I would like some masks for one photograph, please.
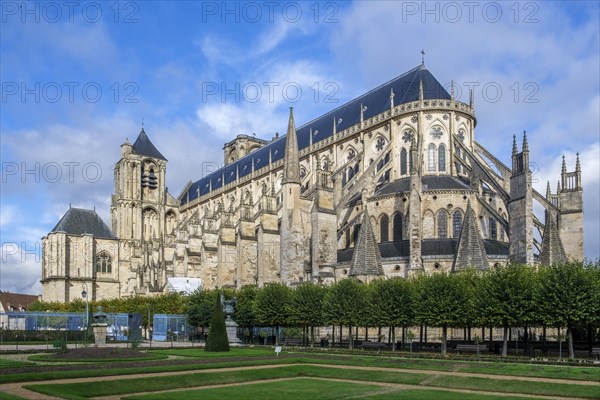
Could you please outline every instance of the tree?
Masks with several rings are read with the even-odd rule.
[[[353,349],[352,327],[357,326],[365,320],[365,316],[367,303],[365,286],[359,283],[355,280],[350,278],[341,280],[332,286],[328,291],[325,300],[325,312],[326,320],[335,325],[344,325],[349,327],[349,348]]]
[[[257,322],[254,310],[254,304],[258,291],[255,286],[243,286],[238,292],[236,296],[237,300],[234,311],[233,319],[239,326],[248,330],[247,332],[250,333],[253,327],[257,326]]]
[[[265,285],[262,289],[258,291],[254,305],[254,314],[259,323],[269,326],[275,329],[281,326],[286,326],[288,323],[288,303],[290,296],[290,289],[285,285],[278,283],[270,283]],[[276,346],[280,336],[276,333]]]
[[[369,294],[369,308],[372,322],[378,326],[390,326],[392,334],[392,350],[395,351],[396,342],[395,337],[395,326],[407,327],[414,321],[413,296],[412,281],[400,278],[394,278],[386,280],[377,280],[371,283]]]
[[[594,269],[586,268],[579,261],[547,267],[540,270],[539,290],[537,294],[537,301],[540,305],[542,317],[547,324],[559,327],[567,327],[567,335],[569,350],[569,358],[574,359],[573,338],[573,329],[578,324],[583,324],[598,318],[596,314],[598,310],[598,294],[594,291],[598,288],[594,278]]]
[[[445,355],[447,351],[447,327],[461,326],[467,318],[468,306],[468,300],[464,285],[464,281],[459,274],[448,275],[441,273],[436,273],[432,275],[424,275],[418,278],[416,282],[417,290],[417,303],[418,317],[421,322],[431,326],[442,328],[441,349],[442,354]]]
[[[207,340],[206,339],[205,351],[212,352],[226,352],[230,350],[223,311],[221,302],[219,297],[217,297],[214,306],[214,310],[209,329],[209,334]]]
[[[312,283],[304,283],[292,291],[288,311],[291,323],[305,327],[310,327],[311,347],[314,345],[314,327],[323,324],[324,318],[323,310],[325,294],[325,290],[322,286],[318,286]]]
[[[532,267],[524,265],[511,265],[498,267],[486,274],[481,284],[478,296],[477,307],[480,311],[482,320],[489,325],[503,326],[503,345],[502,356],[506,356],[508,347],[508,329],[517,326],[523,326],[533,322],[535,316],[536,302],[534,297],[535,289],[535,273]]]
[[[215,301],[219,299],[219,292],[216,290],[205,291],[207,290],[196,289],[189,297],[186,303],[185,312],[188,316],[188,321],[191,326],[202,329],[202,334],[204,334],[204,328],[209,326],[214,312],[214,307]]]

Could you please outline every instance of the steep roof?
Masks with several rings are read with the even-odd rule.
[[[363,219],[358,236],[358,240],[354,248],[349,276],[377,276],[384,275],[380,250],[375,238],[369,216],[366,208],[363,214]]]
[[[15,311],[23,311],[28,309],[30,304],[38,299],[38,296],[6,292],[0,292],[0,301],[2,308],[4,312]]]
[[[167,161],[165,157],[160,153],[150,140],[143,128],[142,128],[136,140],[132,146],[135,154],[146,156]]]
[[[440,176],[430,175],[426,175],[422,177],[423,191],[432,190],[460,190],[471,189],[466,178],[441,175]],[[375,196],[397,193],[410,192],[410,177],[405,177],[384,185],[375,193]]]
[[[546,211],[545,216],[545,226],[539,258],[539,262],[543,265],[549,265],[566,262],[567,260],[562,242],[559,235],[555,220],[556,217],[553,213]]]
[[[478,227],[477,219],[469,201],[466,208],[465,217],[460,234],[455,258],[452,270],[455,271],[470,267],[474,267],[480,269],[488,269],[488,263],[487,254],[481,234]]]
[[[390,94],[394,93],[393,101],[395,106],[419,100],[420,81],[423,85],[423,100],[442,99],[450,100],[451,96],[430,72],[422,64],[405,73],[350,101],[335,109],[297,128],[296,132],[299,152],[309,146],[332,136],[334,132],[334,121],[336,133],[359,123],[361,116],[361,105],[363,109],[363,119],[368,119],[390,109],[392,100]],[[232,182],[268,165],[284,158],[285,154],[286,135],[276,140],[224,167],[194,182],[181,197],[181,204],[184,204]]]
[[[63,232],[74,235],[91,234],[97,237],[106,238],[116,238],[109,228],[100,217],[95,210],[91,210],[76,208],[70,208],[51,231],[52,232]]]

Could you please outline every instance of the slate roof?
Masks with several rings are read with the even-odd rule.
[[[336,131],[341,131],[360,122],[360,106],[367,107],[362,116],[365,120],[390,109],[390,92],[394,91],[394,106],[418,100],[419,96],[419,83],[423,81],[423,95],[425,100],[440,99],[451,99],[450,95],[439,82],[424,66],[420,65],[372,90],[313,120],[296,129],[297,138],[299,151],[309,146],[312,138],[312,143],[316,143],[332,136],[334,120],[336,124]],[[252,172],[252,164],[255,171],[267,166],[270,160],[276,162],[284,157],[285,151],[286,135],[278,139],[228,165],[227,173],[233,177],[237,171],[240,178],[245,175]],[[182,205],[221,187],[223,182],[226,171],[222,168],[194,182],[182,196],[181,201]]]
[[[465,189],[470,189],[468,181],[462,178],[449,176],[422,176],[423,191],[432,190],[442,190]],[[376,196],[397,193],[410,192],[410,177],[405,177],[389,183],[381,187],[375,194]]]
[[[466,268],[473,267],[480,269],[487,269],[489,265],[487,257],[487,254],[479,228],[477,219],[469,201],[466,208],[465,217],[462,225],[456,254],[452,269],[454,271]]]
[[[552,213],[546,210],[545,215],[545,227],[542,239],[541,250],[539,256],[540,265],[549,265],[566,262],[567,260],[564,249],[556,224],[556,216]]]
[[[366,209],[363,213],[363,218],[356,245],[354,248],[349,276],[377,276],[384,275],[382,264],[382,257],[374,235],[368,212]]]
[[[422,241],[422,256],[454,256],[458,245],[458,239],[449,238],[445,239],[426,239]],[[408,240],[378,243],[380,252],[383,259],[395,257],[408,257],[410,253],[409,244]],[[484,246],[488,256],[509,256],[509,251],[508,244],[503,242],[484,239]],[[354,248],[342,249],[337,251],[337,263],[351,262]]]
[[[57,232],[61,231],[70,234],[76,235],[91,234],[97,237],[104,238],[116,238],[109,228],[100,217],[95,210],[91,210],[76,208],[70,208],[57,224],[50,232]]]
[[[132,147],[135,153],[136,154],[150,157],[160,159],[167,161],[165,157],[160,153],[150,140],[145,132],[143,128],[142,128],[137,138]]]

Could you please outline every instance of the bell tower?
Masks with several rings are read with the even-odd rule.
[[[123,260],[137,275],[135,282],[130,282],[130,288],[140,292],[160,290],[166,281],[165,270],[161,267],[164,263],[163,235],[164,230],[167,194],[165,184],[167,159],[156,149],[143,128],[132,145],[127,141],[121,145],[121,158],[116,164],[114,173],[115,185],[115,192],[112,197],[111,214],[113,232],[121,239]]]

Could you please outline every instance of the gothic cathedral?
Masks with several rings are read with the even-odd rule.
[[[242,134],[224,146],[224,167],[195,181],[190,181],[176,198],[168,191],[165,182],[167,161],[142,129],[134,143],[121,144],[121,159],[116,163],[111,209],[111,228],[92,210],[70,208],[43,241],[42,280],[44,301],[69,301],[80,296],[82,283],[88,285],[92,299],[158,294],[167,290],[170,278],[195,278],[207,289],[281,282],[291,286],[308,281],[327,284],[349,277],[364,282],[383,277],[407,277],[423,273],[450,272],[470,267],[485,269],[510,262],[545,265],[583,258],[583,207],[580,163],[569,173],[565,161],[555,194],[548,185],[545,196],[532,188],[527,137],[523,132],[520,149],[514,135],[510,167],[475,141],[476,119],[472,93],[468,104],[457,101],[422,64],[417,67],[351,101],[297,128],[291,108],[286,135],[267,141]],[[542,221],[533,213],[534,201],[546,209]]]

